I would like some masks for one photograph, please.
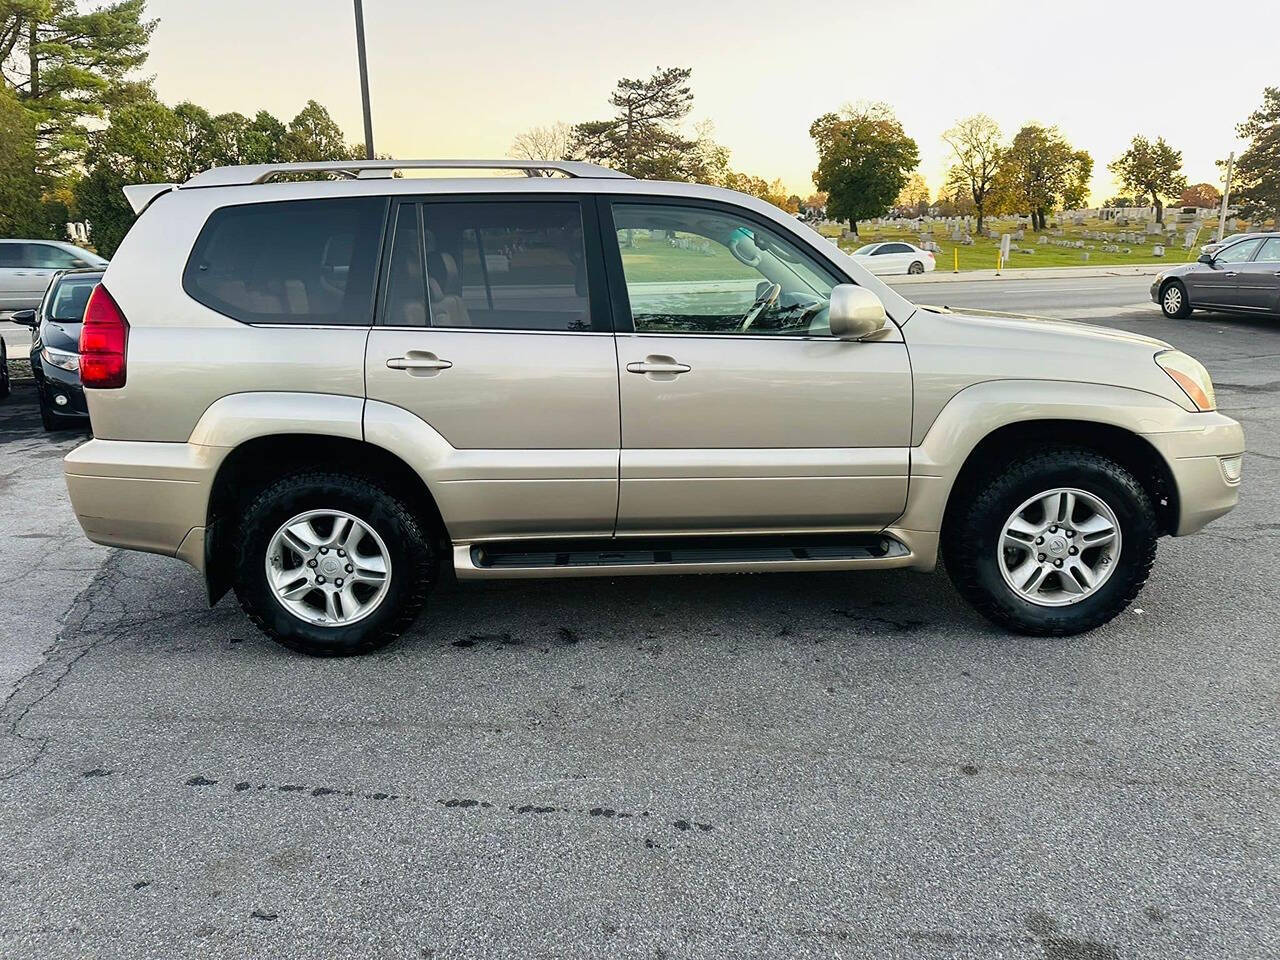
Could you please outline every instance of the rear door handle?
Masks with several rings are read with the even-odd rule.
[[[391,369],[410,371],[438,372],[452,367],[452,362],[438,357],[430,353],[425,353],[415,356],[394,357],[387,359],[386,366]]]
[[[1234,278],[1238,276],[1238,271],[1228,271],[1225,273],[1225,277],[1230,278]]]
[[[631,362],[626,365],[627,372],[639,374],[667,374],[672,375],[690,372],[691,368],[689,365],[677,362],[669,358],[649,358],[642,362]]]

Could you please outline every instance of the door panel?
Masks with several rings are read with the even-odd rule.
[[[1240,265],[1238,283],[1238,302],[1241,307],[1275,314],[1280,308],[1280,237],[1266,239],[1254,260]]]
[[[536,535],[599,536],[613,533],[617,502],[617,452],[620,438],[617,360],[611,333],[587,329],[596,295],[582,269],[584,243],[578,201],[402,201],[395,213],[384,273],[388,276],[380,316],[397,326],[374,326],[366,350],[367,397],[402,408],[422,419],[448,445],[427,478],[455,541]]]
[[[660,354],[690,370],[669,376],[621,373],[622,442],[618,532],[661,532],[879,529],[903,511],[907,487],[911,382],[905,346],[902,342],[854,343],[828,339],[653,336],[631,334],[617,337],[621,367]]]

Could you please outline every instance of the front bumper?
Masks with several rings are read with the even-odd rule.
[[[1244,434],[1240,423],[1215,412],[1188,414],[1190,429],[1143,435],[1162,455],[1172,474],[1178,498],[1178,520],[1174,535],[1183,536],[1196,532],[1213,520],[1229,512],[1238,503],[1240,482],[1239,473],[1233,481],[1228,476],[1228,462],[1244,454]]]
[[[33,372],[38,378],[39,388],[49,411],[58,417],[70,420],[87,420],[89,416],[85,395],[78,374],[53,366],[37,356],[33,361]],[[58,397],[64,398],[60,404]]]
[[[1160,304],[1160,289],[1164,281],[1164,277],[1160,277],[1152,283],[1150,290],[1150,298],[1153,303]]]

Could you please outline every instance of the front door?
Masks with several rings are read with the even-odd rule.
[[[846,280],[799,242],[788,240],[781,229],[732,206],[676,201],[616,200],[605,213],[605,239],[620,330],[617,337],[622,407],[618,533],[773,532],[879,530],[901,513],[906,499],[912,380],[905,345],[893,323],[875,342],[847,342],[830,337],[825,313],[833,285]]]
[[[1272,314],[1280,313],[1280,237],[1271,237],[1264,240],[1260,249],[1253,260],[1239,265],[1238,292],[1239,306]]]
[[[531,536],[606,536],[612,534],[616,515],[619,430],[618,375],[593,206],[576,197],[519,199],[460,197],[400,201],[393,211],[382,301],[366,352],[367,397],[405,409],[424,421],[446,444],[431,487],[455,541]]]
[[[1215,305],[1234,307],[1239,306],[1240,270],[1256,253],[1261,243],[1260,239],[1245,239],[1215,253],[1213,264],[1202,265],[1184,275],[1182,279],[1187,287],[1190,301],[1194,306]]]

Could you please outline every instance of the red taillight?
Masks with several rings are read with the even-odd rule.
[[[124,387],[126,380],[126,351],[128,335],[128,323],[115,301],[104,286],[99,284],[93,291],[87,304],[79,342],[80,362],[80,375],[83,386],[98,389]]]

